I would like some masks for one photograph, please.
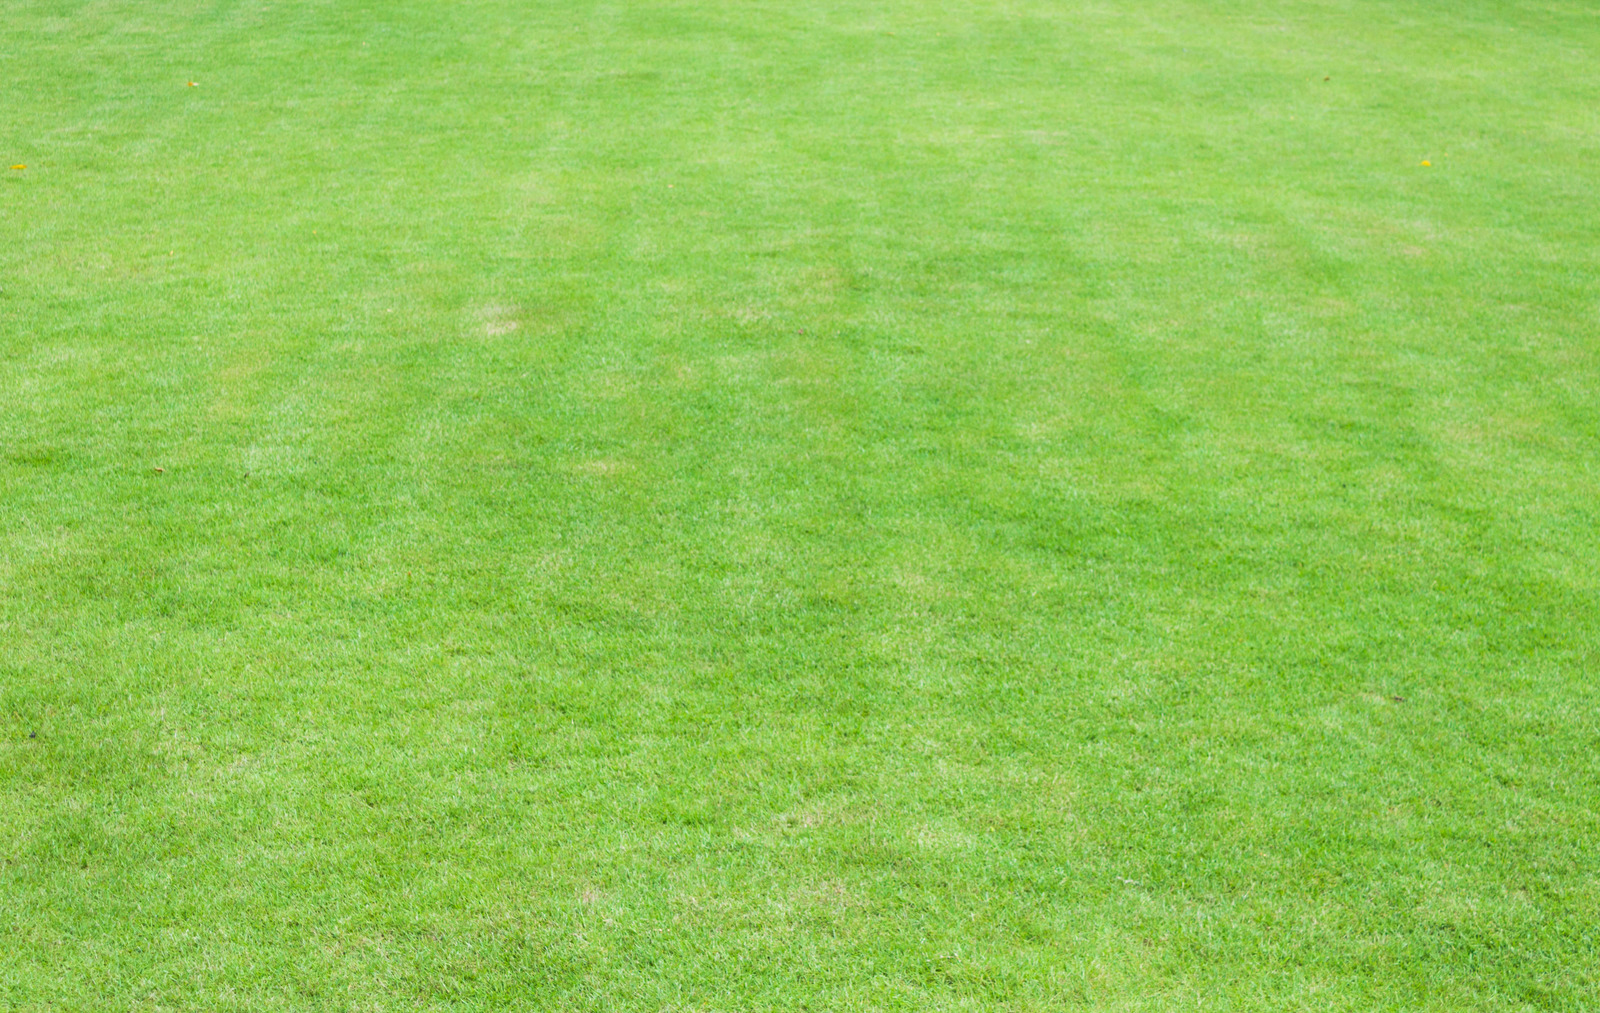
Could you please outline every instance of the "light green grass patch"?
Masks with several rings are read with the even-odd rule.
[[[1600,20],[1585,2],[708,3],[16,0],[0,11],[0,165],[0,276],[0,1006],[19,1009],[1038,1010],[1586,1011],[1600,1004],[1600,653]]]

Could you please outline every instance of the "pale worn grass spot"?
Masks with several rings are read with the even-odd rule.
[[[477,314],[478,322],[484,334],[491,337],[503,336],[517,331],[521,326],[521,313],[517,307],[506,304],[488,304],[480,309]]]
[[[842,883],[834,879],[822,879],[817,881],[804,883],[797,886],[790,893],[791,904],[800,909],[822,909],[832,911],[840,911],[856,905],[858,901],[851,891]]]
[[[611,459],[596,459],[580,462],[574,468],[581,473],[598,476],[614,475],[631,470],[632,465],[628,462]]]

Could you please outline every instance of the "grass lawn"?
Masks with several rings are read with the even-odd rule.
[[[0,1008],[20,1010],[597,1010],[1592,1011],[1600,1002],[1600,10],[1589,0],[882,0],[578,0],[6,0],[0,34]]]

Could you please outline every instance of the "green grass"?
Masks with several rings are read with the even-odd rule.
[[[9,0],[0,11],[0,163],[0,266],[0,1008],[26,1010],[1595,1010],[1600,1004],[1600,13],[1590,1],[1028,0],[550,3],[537,0]]]

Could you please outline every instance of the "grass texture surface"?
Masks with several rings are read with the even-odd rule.
[[[1600,1007],[1600,14],[1589,1],[1086,0],[544,2],[540,0],[7,0],[0,23],[0,1008],[22,1010],[600,1010],[1585,1011]]]

